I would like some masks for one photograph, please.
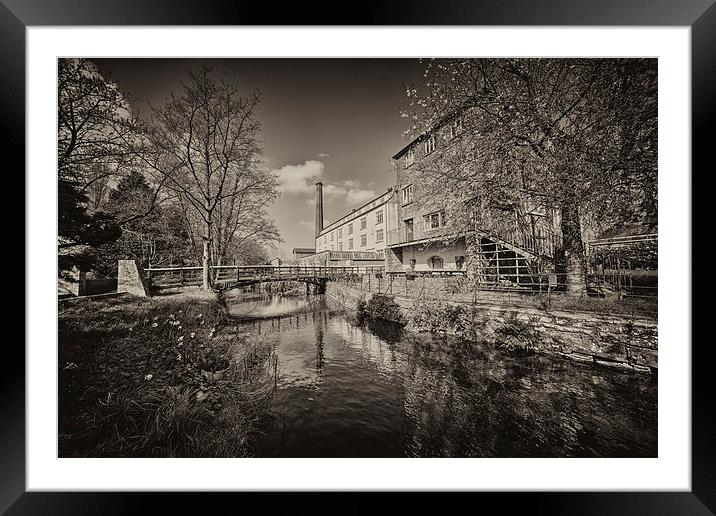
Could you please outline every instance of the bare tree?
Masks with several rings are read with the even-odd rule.
[[[410,139],[427,135],[426,131],[437,126],[449,128],[443,141],[438,142],[431,159],[416,162],[414,170],[422,176],[421,187],[432,191],[435,195],[421,196],[464,212],[461,218],[467,220],[486,203],[516,214],[525,202],[538,203],[556,211],[561,233],[568,291],[582,293],[586,288],[586,265],[581,223],[586,219],[614,224],[656,218],[657,86],[656,61],[647,59],[459,59],[455,60],[431,60],[427,65],[425,86],[408,89],[408,107],[403,114],[411,124],[406,134]]]
[[[127,141],[132,151],[157,177],[157,182],[176,192],[180,199],[180,205],[186,208],[187,227],[197,229],[201,247],[203,289],[212,289],[210,269],[219,216],[226,204],[246,198],[274,195],[275,185],[270,175],[259,167],[261,150],[257,135],[260,125],[256,118],[256,109],[261,100],[257,91],[244,97],[237,81],[215,80],[210,67],[202,66],[198,71],[189,73],[188,81],[182,83],[179,94],[172,93],[163,106],[153,107],[151,120],[144,124],[144,134],[140,139]],[[242,216],[235,211],[230,214],[232,224]]]

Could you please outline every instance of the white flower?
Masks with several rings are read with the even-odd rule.
[[[153,329],[154,328],[158,327],[158,323],[154,322],[152,325]]]
[[[190,338],[194,338],[195,337],[195,333],[193,332],[190,333]]]
[[[148,374],[143,378],[146,380],[150,380],[154,377],[153,376],[152,374]]]

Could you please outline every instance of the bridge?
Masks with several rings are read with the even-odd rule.
[[[315,287],[319,290],[323,290],[325,282],[340,277],[361,274],[375,274],[384,272],[384,266],[275,266],[269,265],[247,266],[233,266],[212,266],[211,271],[213,286],[222,291],[261,283],[283,281],[299,281]],[[170,267],[168,268],[149,268],[145,270],[147,281],[150,287],[159,288],[165,288],[183,286],[200,286],[202,282],[202,267]]]

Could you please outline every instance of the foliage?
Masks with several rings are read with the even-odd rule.
[[[119,144],[122,138],[119,133],[129,131],[124,121],[128,116],[127,105],[123,94],[116,85],[101,75],[90,62],[84,59],[59,59],[58,64],[58,244],[60,271],[67,271],[75,267],[85,270],[91,269],[96,260],[96,248],[117,239],[121,235],[121,230],[112,216],[98,209],[106,190],[108,178],[116,174],[127,159]]]
[[[447,334],[453,335],[462,340],[475,340],[475,326],[473,323],[473,311],[475,307],[461,304],[441,303],[432,302],[430,303],[424,303],[416,302],[411,319],[411,325],[420,331],[428,331],[432,333]]]
[[[374,294],[369,299],[365,307],[365,313],[372,318],[376,318],[394,322],[402,325],[406,324],[406,320],[399,306],[395,301],[394,297],[392,296],[381,294]]]
[[[535,331],[533,325],[518,318],[516,313],[512,313],[509,319],[502,325],[495,329],[495,344],[498,349],[503,349],[519,353],[533,353],[538,345],[540,338]]]
[[[121,234],[121,229],[111,215],[101,212],[91,214],[87,213],[86,196],[82,193],[74,182],[61,178],[58,182],[58,263],[60,272],[66,272],[76,267],[82,270],[88,270],[95,264],[95,249],[103,244],[116,240]]]
[[[427,63],[425,87],[408,89],[408,106],[403,115],[411,124],[405,135],[412,139],[438,135],[429,159],[417,160],[411,169],[414,185],[425,191],[414,196],[433,208],[446,209],[450,220],[492,225],[535,224],[534,212],[560,223],[570,290],[583,290],[586,266],[581,234],[585,222],[604,228],[631,222],[656,220],[657,150],[657,70],[655,59],[436,59]]]
[[[273,385],[270,371],[273,360],[271,350],[238,334],[231,335],[225,326],[226,318],[220,305],[214,301],[193,299],[184,301],[139,299],[128,297],[100,300],[78,299],[60,305],[59,331],[59,456],[137,457],[208,456],[232,457],[250,454],[250,437],[261,402],[271,393]]]
[[[151,188],[146,178],[138,171],[132,171],[119,181],[116,187],[109,194],[106,208],[117,220],[123,230],[121,238],[101,247],[97,253],[100,259],[95,268],[101,276],[113,277],[116,273],[118,259],[137,259],[144,267],[180,265],[192,262],[190,242],[183,218],[177,207],[170,203],[161,203],[156,200],[156,191]]]

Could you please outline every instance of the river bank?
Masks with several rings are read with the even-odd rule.
[[[113,297],[64,301],[59,305],[58,365],[59,457],[239,457],[251,454],[251,435],[262,404],[272,392],[274,366],[272,350],[258,341],[228,330],[231,323],[223,305],[214,296],[198,293],[160,298],[143,298],[127,295]]]
[[[531,306],[514,306],[485,303],[474,304],[451,301],[448,297],[441,299],[412,298],[367,292],[336,282],[328,282],[326,295],[352,312],[398,323],[410,332],[451,335],[468,341],[483,341],[504,349],[541,353],[627,371],[656,375],[658,370],[658,325],[655,318],[586,311],[567,311]]]

